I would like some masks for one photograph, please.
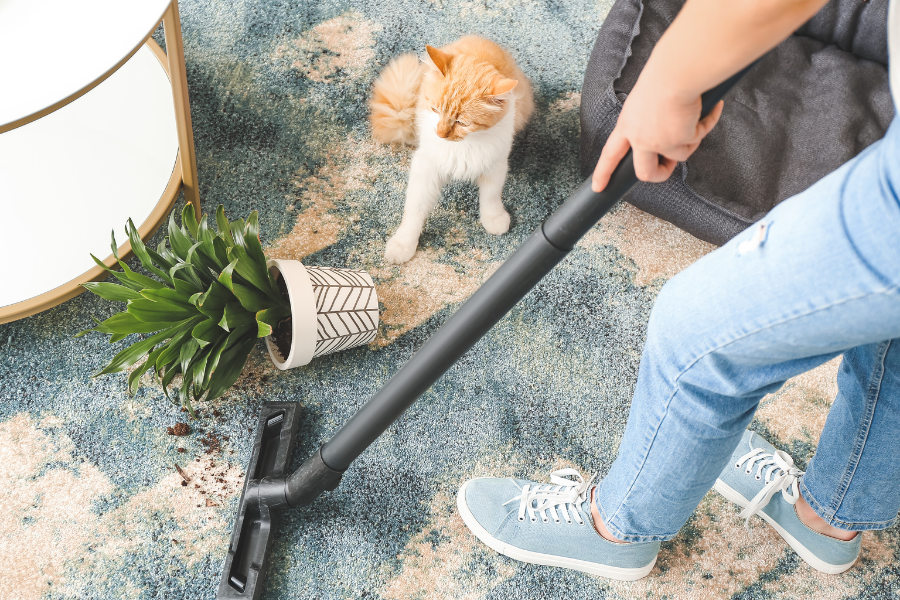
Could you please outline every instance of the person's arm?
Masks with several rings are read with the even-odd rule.
[[[593,176],[592,189],[597,192],[605,188],[613,171],[629,149],[633,149],[635,172],[641,181],[662,182],[670,176],[678,161],[686,160],[718,121],[724,104],[720,102],[706,118],[700,120],[701,94],[725,80],[781,42],[815,14],[828,0],[689,0],[658,42],[624,105],[616,126],[605,144]]]

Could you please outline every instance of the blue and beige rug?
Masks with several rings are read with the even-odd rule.
[[[207,210],[222,202],[232,217],[260,210],[264,243],[270,256],[301,259],[308,264],[367,268],[379,286],[382,326],[376,342],[285,373],[273,369],[259,344],[237,386],[219,401],[203,405],[196,421],[169,404],[148,377],[134,399],[126,396],[125,375],[90,378],[116,352],[100,334],[76,339],[72,335],[113,311],[110,304],[86,294],[44,313],[0,328],[0,598],[7,600],[54,598],[213,599],[260,403],[265,400],[297,400],[302,408],[302,432],[296,461],[311,453],[373,393],[579,183],[577,155],[579,88],[589,52],[610,1],[424,0],[298,2],[290,0],[183,0],[182,11],[201,190]],[[860,564],[841,577],[820,575],[805,565],[759,519],[746,531],[734,507],[710,493],[677,539],[666,545],[651,576],[635,584],[613,583],[574,572],[519,564],[477,544],[455,512],[454,493],[464,479],[485,474],[541,478],[563,465],[602,474],[608,470],[623,432],[649,312],[662,283],[713,248],[653,218],[624,205],[597,227],[571,255],[356,462],[337,491],[284,519],[277,535],[265,598],[422,600],[600,598],[893,598],[898,594],[897,530],[866,534]],[[412,262],[397,268],[382,262],[384,242],[399,222],[411,152],[374,145],[367,131],[366,98],[377,69],[397,53],[446,43],[465,33],[481,33],[508,47],[535,84],[538,112],[514,148],[504,199],[514,221],[509,235],[493,238],[478,225],[476,187],[457,183],[447,189]],[[835,386],[836,361],[795,380],[765,401],[753,426],[793,453],[802,467],[813,453]],[[187,436],[167,435],[178,421],[193,429]],[[192,480],[185,487],[175,464]]]

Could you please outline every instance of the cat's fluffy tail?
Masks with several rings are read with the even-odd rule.
[[[382,143],[397,143],[405,145],[416,145],[415,115],[420,83],[425,67],[415,54],[409,53],[398,56],[391,60],[374,83],[372,97],[369,104],[371,128],[375,139]]]

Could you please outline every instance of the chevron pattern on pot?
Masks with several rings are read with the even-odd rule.
[[[339,268],[306,266],[310,278],[316,303],[317,319],[317,338],[314,358],[370,342],[376,337],[379,315],[377,294],[372,279],[365,271]]]

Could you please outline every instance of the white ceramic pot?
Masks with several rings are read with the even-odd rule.
[[[266,263],[275,279],[283,278],[287,287],[292,316],[292,341],[290,351],[286,357],[282,356],[277,345],[270,336],[266,338],[266,345],[271,359],[278,368],[283,370],[308,364],[313,358],[371,342],[377,333],[378,321],[378,300],[373,281],[365,271],[351,269],[324,267],[307,267],[295,260],[271,259]]]

